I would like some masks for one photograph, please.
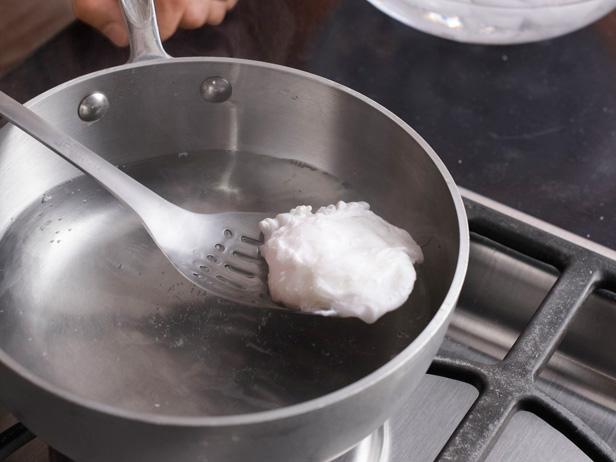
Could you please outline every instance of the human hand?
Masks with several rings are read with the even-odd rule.
[[[178,28],[190,29],[199,28],[206,24],[217,25],[222,22],[227,12],[235,6],[238,0],[156,0],[157,19],[161,37],[163,41],[173,35]],[[126,46],[128,42],[128,34],[124,19],[117,0],[73,0],[73,9],[76,17],[96,28],[117,46]]]

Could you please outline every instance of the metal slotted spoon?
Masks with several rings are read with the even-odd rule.
[[[242,304],[260,307],[286,309],[270,300],[267,288],[267,265],[259,255],[260,235],[257,223],[269,215],[264,213],[236,212],[208,214],[194,213],[177,206],[158,195],[68,135],[55,128],[32,111],[0,91],[0,113],[14,124],[90,176],[138,215],[155,243],[174,266],[190,281],[214,295]]]

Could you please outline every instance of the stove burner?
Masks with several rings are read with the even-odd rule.
[[[616,258],[613,252],[587,242],[469,192],[464,192],[470,227],[473,234],[475,261],[468,270],[483,279],[498,270],[496,263],[512,257],[494,257],[511,252],[542,262],[555,270],[546,277],[551,288],[547,294],[533,294],[539,306],[520,332],[512,346],[506,345],[502,355],[483,352],[468,345],[469,341],[458,333],[455,319],[446,339],[427,376],[407,404],[382,427],[332,462],[399,462],[408,460],[467,461],[495,460],[491,451],[501,444],[501,437],[513,427],[524,428],[534,421],[546,422],[566,446],[558,448],[561,454],[577,451],[569,460],[589,458],[602,461],[616,461],[616,452],[613,447],[616,437],[606,436],[616,424],[616,408],[613,401],[597,399],[592,403],[572,392],[569,402],[553,398],[564,391],[544,378],[545,367],[571,326],[575,314],[601,289],[616,285]],[[0,462],[35,437],[19,422],[0,434]],[[492,288],[476,284],[468,277],[473,300],[488,290],[494,291],[490,304],[498,303],[509,286]],[[527,279],[539,276],[523,263],[516,270]],[[49,448],[49,462],[71,462],[54,450]],[[616,385],[611,368],[607,388],[607,396]],[[548,447],[540,459],[560,457]],[[483,269],[477,270],[482,251],[486,260]],[[602,436],[598,435],[596,425],[599,420]],[[497,331],[494,338],[503,336]],[[594,412],[596,419],[588,419]],[[594,422],[592,428],[586,421]]]

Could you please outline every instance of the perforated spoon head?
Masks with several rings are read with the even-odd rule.
[[[260,254],[259,247],[264,243],[257,223],[273,214],[245,212],[234,212],[211,214],[197,214],[176,207],[172,212],[172,216],[161,217],[153,223],[146,223],[146,228],[159,247],[175,267],[189,280],[209,293],[240,304],[261,307],[298,311],[279,305],[271,300],[267,284],[268,266]]]

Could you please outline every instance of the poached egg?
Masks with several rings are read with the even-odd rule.
[[[311,206],[301,205],[290,211],[262,221],[259,225],[265,240],[260,250],[269,267],[268,284],[272,299],[289,307],[327,316],[356,317],[367,323],[372,323],[388,312],[402,306],[412,292],[416,278],[415,264],[424,261],[421,249],[407,231],[392,225],[371,211],[368,202],[354,202],[346,203],[341,201],[336,204],[320,208],[313,214]]]

